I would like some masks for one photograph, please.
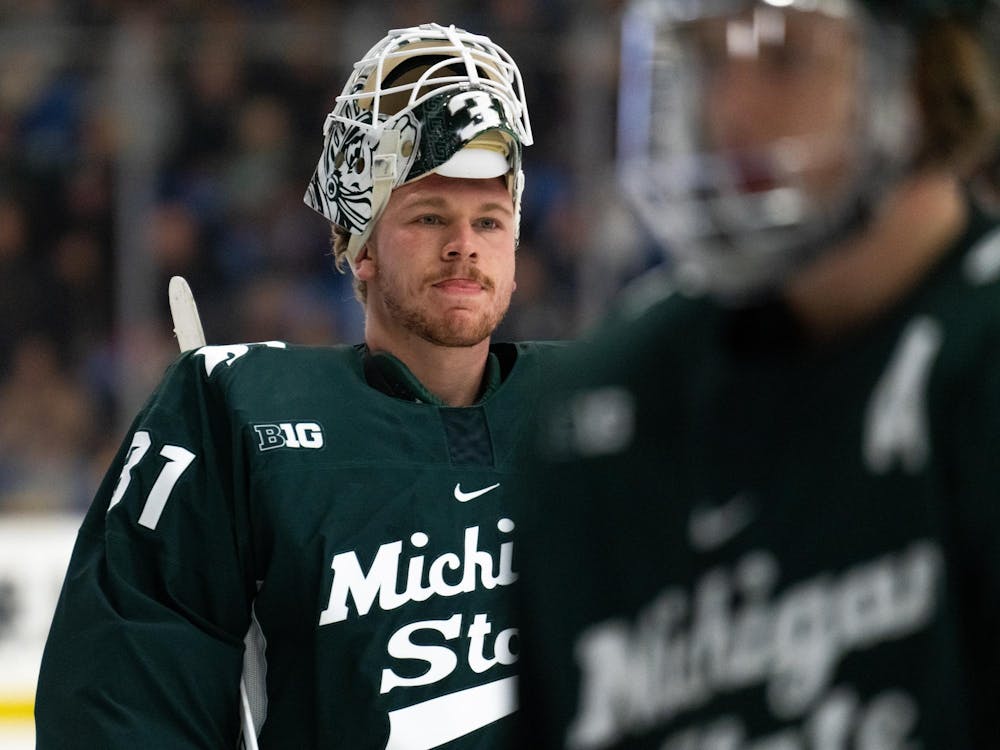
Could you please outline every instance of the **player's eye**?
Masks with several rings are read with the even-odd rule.
[[[493,217],[484,217],[478,220],[479,228],[487,230],[495,230],[501,228],[501,224],[499,220]]]

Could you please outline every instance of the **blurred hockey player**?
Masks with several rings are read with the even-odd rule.
[[[530,516],[522,516],[522,714],[525,735],[534,747],[594,750],[637,747],[664,750],[986,749],[1000,743],[1000,261],[999,224],[966,191],[998,140],[997,90],[977,23],[983,2],[866,0],[639,0],[628,5],[623,24],[619,164],[621,185],[642,222],[670,257],[667,267],[628,291],[615,314],[572,353],[541,424],[539,456],[525,480]]]

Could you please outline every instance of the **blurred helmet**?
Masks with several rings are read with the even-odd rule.
[[[352,267],[394,189],[435,172],[449,177],[486,178],[505,176],[512,198],[517,222],[523,185],[522,148],[533,141],[520,72],[511,57],[490,39],[449,26],[428,25],[391,31],[359,61],[325,122],[323,152],[304,198],[306,204],[351,234],[347,256]]]
[[[885,192],[909,166],[918,134],[917,108],[910,85],[912,36],[880,10],[907,5],[873,0],[636,0],[627,9],[623,24],[618,169],[623,191],[641,219],[674,262],[678,278],[727,302],[739,303],[778,287],[793,270],[863,224]]]

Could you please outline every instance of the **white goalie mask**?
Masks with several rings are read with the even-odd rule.
[[[635,0],[626,11],[623,27],[617,175],[629,203],[671,260],[680,283],[730,304],[740,304],[778,288],[796,269],[864,225],[887,190],[909,166],[915,141],[916,111],[909,80],[910,38],[902,29],[877,22],[860,3],[849,0]]]
[[[391,31],[358,62],[324,125],[324,149],[304,198],[307,205],[350,233],[347,256],[352,268],[394,188],[435,172],[450,177],[485,178],[505,176],[514,203],[515,225],[518,221],[523,179],[521,166],[522,148],[533,141],[520,72],[509,54],[486,37],[434,24]]]

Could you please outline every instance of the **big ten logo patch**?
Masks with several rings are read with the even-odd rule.
[[[252,426],[256,436],[258,448],[261,452],[280,448],[303,449],[321,449],[324,445],[324,438],[321,426],[314,422],[284,422],[281,423],[256,424]]]

